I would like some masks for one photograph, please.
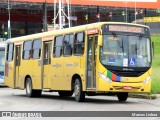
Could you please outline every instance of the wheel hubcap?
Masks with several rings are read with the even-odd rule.
[[[31,87],[29,81],[27,84],[26,90],[27,88],[27,93],[29,94],[30,93],[30,89]]]
[[[75,87],[75,96],[79,96],[79,85],[76,84]]]

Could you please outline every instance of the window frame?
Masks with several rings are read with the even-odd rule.
[[[62,35],[58,35],[60,36],[56,36],[54,37],[54,41],[53,45],[54,43],[53,48],[53,53],[52,53],[54,58],[58,58],[62,56],[63,54],[63,42],[64,36]],[[56,46],[57,38],[58,37],[62,37],[61,42],[62,43],[61,46]],[[58,56],[56,56],[56,48],[59,47],[60,47],[60,55]]]
[[[13,61],[14,51],[14,43],[9,43],[7,46],[7,54],[6,58],[7,62],[9,62]],[[10,45],[13,45],[11,52],[9,48],[10,48]],[[9,59],[9,55],[11,54],[11,59]]]
[[[83,56],[85,51],[85,32],[83,31],[75,33],[75,35],[74,35],[73,54],[74,56]],[[83,53],[82,54],[78,54],[74,52],[77,50],[75,49],[76,47],[75,47],[76,45],[80,45],[81,44],[81,45],[84,45],[84,47],[83,47]],[[77,36],[79,33],[83,33],[83,42],[82,43],[78,43]],[[77,43],[78,43],[78,44]]]
[[[32,54],[31,58],[34,59],[39,59],[41,56],[42,51],[41,53],[42,47],[42,38],[36,38],[38,39],[33,39],[32,44]],[[40,47],[39,45],[37,49],[37,46],[35,49],[34,47],[34,42],[36,41],[40,41],[41,43]],[[34,50],[38,50],[39,52],[39,57],[34,57]]]
[[[29,40],[25,41],[23,43],[23,53],[22,58],[23,60],[27,60],[31,59],[33,54],[32,51],[33,44],[33,40]],[[24,54],[25,56],[25,51],[28,51],[24,49],[25,45],[26,42],[27,42],[31,41],[31,49],[28,49],[29,52],[28,59],[25,59]]]
[[[73,33],[68,34],[64,35],[63,40],[63,51],[62,49],[63,53],[63,56],[68,57],[68,56],[72,56],[74,48],[74,44],[75,34]],[[71,47],[70,50],[71,48],[71,53],[69,54],[64,54],[65,48],[67,46],[71,46]],[[65,36],[69,36],[69,41],[68,40],[69,44],[66,45],[64,44],[65,40]],[[72,40],[70,44],[70,42],[71,38],[70,40],[71,37],[70,36],[73,35],[73,39]]]

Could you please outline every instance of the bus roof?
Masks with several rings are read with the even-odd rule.
[[[130,23],[118,22],[96,22],[98,23],[93,23],[79,26],[71,27],[72,28],[67,28],[59,30],[55,30],[46,32],[39,33],[23,36],[10,39],[7,40],[7,43],[19,42],[27,40],[30,40],[42,38],[54,36],[58,36],[59,35],[73,33],[73,31],[76,32],[84,31],[88,29],[92,29],[101,27],[104,24],[117,24],[130,25],[134,25],[142,27],[146,27],[150,28],[148,26],[137,24]]]

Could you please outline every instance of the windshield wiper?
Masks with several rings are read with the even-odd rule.
[[[144,35],[140,34],[139,37],[138,41],[139,40],[138,42],[140,43],[136,43],[136,47],[135,46],[136,53],[138,49],[140,49],[137,45],[140,44],[141,44],[143,36]]]
[[[143,36],[141,33],[139,36],[139,40],[142,40]]]
[[[117,34],[113,32],[112,31],[112,35],[115,37],[117,37]]]
[[[123,54],[124,53],[124,49],[123,40],[122,38],[122,44],[121,46],[117,40],[116,41],[118,45],[122,50]],[[117,38],[117,34],[113,32],[112,31],[112,35]]]

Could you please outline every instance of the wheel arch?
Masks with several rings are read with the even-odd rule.
[[[30,75],[26,75],[24,79],[24,88],[26,88],[26,84],[27,78],[30,78],[32,80]]]
[[[76,78],[79,78],[80,81],[82,86],[82,91],[83,89],[83,87],[82,80],[79,74],[74,74],[72,77],[71,86],[71,90],[74,90],[74,85]]]

